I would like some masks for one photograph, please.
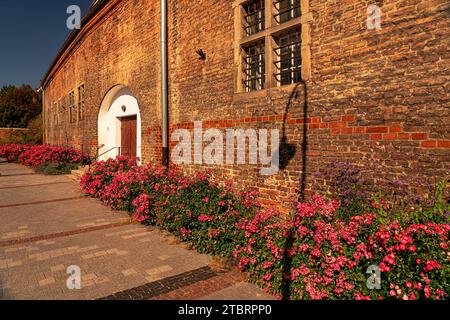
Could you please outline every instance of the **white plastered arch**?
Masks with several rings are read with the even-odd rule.
[[[139,105],[137,100],[126,86],[122,85],[117,85],[109,90],[102,101],[98,117],[98,140],[100,160],[106,160],[110,158],[115,158],[119,153],[121,145],[121,118],[135,116],[137,117],[137,141],[136,145],[137,147],[136,154],[139,159],[142,159],[142,130],[141,123],[142,123]]]

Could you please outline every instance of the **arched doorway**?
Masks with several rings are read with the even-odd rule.
[[[142,135],[140,109],[137,100],[126,86],[122,85],[118,85],[110,89],[105,96],[102,102],[99,113],[98,126],[99,160],[106,160],[110,158],[114,158],[119,155],[133,157],[138,157],[140,160],[142,156],[141,139]]]

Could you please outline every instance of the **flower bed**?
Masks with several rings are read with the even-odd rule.
[[[29,149],[32,146],[28,145],[8,144],[4,144],[6,145],[0,145],[0,157],[5,158],[9,162],[19,162],[19,156]]]
[[[342,209],[338,201],[328,201],[316,194],[310,202],[297,204],[293,214],[283,221],[275,210],[263,209],[256,200],[257,194],[249,192],[236,192],[230,183],[217,182],[211,175],[200,173],[186,178],[174,169],[135,166],[133,161],[122,158],[94,164],[81,180],[81,187],[86,194],[100,199],[105,204],[115,209],[128,211],[134,220],[149,225],[156,225],[170,231],[182,240],[190,243],[199,252],[233,258],[241,270],[248,272],[254,282],[280,298],[301,299],[439,299],[448,298],[449,286],[449,225],[435,222],[421,223],[402,222],[390,214],[388,207],[381,202],[369,203],[363,213],[352,213]],[[368,289],[368,269],[372,266],[381,272],[381,289]]]
[[[249,272],[256,283],[280,297],[288,297],[292,299],[387,299],[391,298],[410,300],[425,298],[437,299],[448,298],[450,267],[448,261],[450,253],[448,236],[450,229],[449,225],[432,223],[424,224],[402,225],[397,220],[385,225],[377,213],[369,212],[351,217],[349,221],[340,215],[337,201],[327,202],[320,196],[315,195],[312,203],[299,203],[295,213],[288,222],[272,224],[263,235],[257,228],[250,228],[248,245],[237,248],[234,255],[239,261],[240,269]],[[381,272],[381,288],[377,290],[369,290],[367,283],[369,276],[367,272],[372,265]]]
[[[86,194],[98,198],[106,205],[114,209],[128,211],[136,221],[150,225],[156,225],[172,232],[184,241],[189,241],[198,252],[231,257],[237,243],[242,245],[246,242],[245,231],[239,228],[238,222],[243,218],[251,217],[261,208],[255,201],[255,194],[246,192],[235,194],[230,184],[221,185],[217,182],[213,181],[208,174],[198,174],[191,178],[182,177],[176,170],[167,170],[150,166],[144,167],[135,166],[133,161],[120,157],[115,160],[110,160],[94,164],[88,173],[83,176],[81,182],[81,187]]]
[[[8,162],[13,162],[20,163],[27,166],[35,168],[40,168],[44,173],[48,167],[57,167],[58,171],[66,173],[64,168],[71,168],[82,163],[86,163],[89,159],[79,151],[74,149],[44,145],[25,145],[9,144],[0,146],[0,157],[6,158]]]

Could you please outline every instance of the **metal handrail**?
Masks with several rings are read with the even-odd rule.
[[[97,160],[98,159],[104,155],[107,154],[112,151],[116,149],[118,149],[118,154],[120,157],[121,153],[121,147],[114,147],[105,152],[97,156]]]
[[[96,151],[97,158],[100,150],[101,149],[106,146],[104,145],[106,144],[103,144],[97,147],[97,153]]]

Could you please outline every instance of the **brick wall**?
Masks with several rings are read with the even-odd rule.
[[[283,132],[282,157],[282,171],[275,176],[264,177],[259,174],[259,166],[249,165],[229,166],[184,166],[184,170],[210,169],[227,179],[232,179],[243,187],[258,190],[267,203],[285,203],[307,189],[312,173],[322,170],[335,162],[350,162],[372,170],[375,174],[391,178],[414,174],[427,181],[444,176],[448,171],[450,161],[449,108],[450,103],[449,4],[447,0],[394,0],[390,1],[310,0],[310,7],[313,17],[311,24],[311,79],[304,83],[250,93],[235,93],[234,28],[232,1],[201,0],[197,1],[169,1],[169,81],[171,130],[178,128],[192,128],[194,121],[203,121],[204,127],[227,128],[278,128]],[[50,143],[76,145],[83,143],[96,145],[97,116],[99,107],[106,92],[117,83],[127,85],[138,99],[143,117],[143,156],[145,162],[160,161],[160,140],[159,1],[128,0],[120,1],[116,10],[83,40],[47,88],[47,102],[57,98],[81,82],[86,82],[88,119],[83,123],[55,128],[46,127]],[[382,7],[382,30],[367,31],[367,5],[376,3]],[[199,61],[195,49],[202,49],[207,55],[206,61]]]
[[[98,116],[101,104],[106,94],[116,85],[126,85],[138,100],[143,118],[143,131],[149,132],[148,128],[153,128],[160,124],[160,84],[159,19],[160,15],[159,6],[159,1],[133,0],[111,0],[105,9],[99,14],[104,17],[93,26],[70,53],[61,67],[57,70],[46,88],[46,136],[48,143],[53,144],[89,148],[94,155],[98,144],[97,132]],[[69,123],[69,113],[67,109],[64,113],[64,117],[61,125],[53,125],[52,116],[55,111],[51,103],[58,101],[62,97],[67,96],[71,90],[75,90],[81,83],[85,83],[85,120],[75,123]],[[160,154],[153,145],[155,139],[145,135],[143,145],[147,161],[157,161]]]
[[[13,128],[0,128],[0,142],[2,142],[6,143],[14,136],[20,133],[25,133],[23,134],[30,132],[30,130],[29,129]]]

